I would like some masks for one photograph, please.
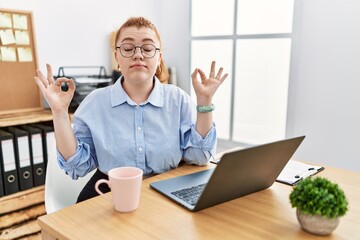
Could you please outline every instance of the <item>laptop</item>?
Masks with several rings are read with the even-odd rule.
[[[282,170],[290,159],[305,137],[305,135],[293,138],[287,139],[257,146],[225,153],[220,160],[215,168],[172,178],[151,183],[150,187],[191,211],[197,211],[219,204],[268,188],[272,185]]]

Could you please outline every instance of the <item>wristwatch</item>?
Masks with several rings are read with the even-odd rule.
[[[207,105],[201,106],[197,105],[196,108],[197,112],[204,113],[211,112],[215,110],[215,105],[213,104],[209,105]]]

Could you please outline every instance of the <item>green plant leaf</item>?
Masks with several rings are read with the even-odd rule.
[[[309,177],[299,182],[293,189],[289,197],[292,207],[299,209],[305,213],[312,215],[320,215],[325,217],[332,218],[339,217],[345,215],[348,209],[348,202],[346,197],[343,191],[337,184],[333,183],[326,178],[318,177],[313,178]]]

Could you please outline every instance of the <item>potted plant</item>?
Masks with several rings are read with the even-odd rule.
[[[336,184],[329,181],[328,179],[320,177],[313,178],[309,177],[299,182],[294,188],[290,195],[290,200],[292,207],[297,208],[296,214],[299,222],[303,229],[311,233],[319,235],[325,235],[329,234],[338,226],[340,217],[345,215],[348,209],[348,202],[342,189]]]

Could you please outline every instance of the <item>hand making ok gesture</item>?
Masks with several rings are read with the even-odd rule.
[[[196,68],[192,74],[192,82],[197,98],[197,104],[200,105],[211,105],[213,96],[218,88],[223,82],[227,77],[228,75],[227,73],[223,75],[222,76],[223,69],[221,66],[220,68],[216,74],[215,73],[215,61],[212,61],[210,73],[208,79],[206,76],[204,72],[200,69]],[[200,82],[197,78],[197,75],[199,72],[200,78]]]
[[[41,91],[43,95],[50,107],[53,113],[65,111],[67,112],[75,91],[75,87],[74,80],[63,77],[64,78],[59,78],[55,81],[52,74],[52,70],[51,66],[47,63],[47,77],[44,76],[40,70],[35,71],[37,75],[34,78]],[[68,90],[64,92],[61,88],[61,84],[65,82],[68,83]]]

